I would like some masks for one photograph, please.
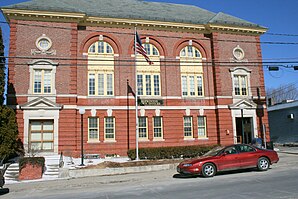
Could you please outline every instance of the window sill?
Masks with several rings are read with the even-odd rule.
[[[162,142],[166,140],[162,138],[161,138],[155,138],[154,137],[153,142]]]
[[[114,140],[104,140],[104,143],[116,143],[118,141]]]
[[[209,138],[207,137],[200,137],[196,139],[200,140],[209,140]]]
[[[194,138],[184,138],[185,141],[194,141],[196,139]]]
[[[140,139],[140,137],[138,141],[141,142],[149,142],[149,139]]]
[[[90,140],[86,142],[89,144],[96,144],[101,142],[98,140],[96,140],[92,141],[94,140]]]

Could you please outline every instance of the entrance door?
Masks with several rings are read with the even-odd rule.
[[[250,117],[243,117],[243,126],[244,136],[243,138],[242,131],[242,120],[241,116],[239,119],[237,116],[236,121],[236,125],[237,139],[237,143],[244,143],[248,144],[251,143],[253,137],[252,128],[253,130],[252,118]]]
[[[32,154],[32,152],[53,151],[54,149],[54,121],[52,120],[30,120],[30,127],[29,146],[29,150]]]

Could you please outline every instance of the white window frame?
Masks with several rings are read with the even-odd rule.
[[[94,71],[90,70],[89,72],[88,70],[88,96],[114,96],[114,73],[112,72]],[[95,88],[94,94],[90,94],[90,76],[93,75],[94,75],[94,80],[95,78],[94,85],[94,90]],[[100,94],[99,91],[99,75],[103,75],[103,94]],[[110,75],[112,76],[112,80],[109,85],[108,78],[109,74]],[[109,86],[110,84],[112,88],[110,91]],[[109,92],[113,92],[111,94],[107,93]]]
[[[153,128],[153,139],[156,140],[163,140],[163,120],[162,116],[155,116],[152,118]],[[156,126],[155,119],[156,118],[160,118],[160,126]],[[157,129],[160,129],[160,136],[156,136],[155,130]]]
[[[49,152],[54,151],[54,120],[30,120],[29,122],[30,126],[29,141],[29,152],[37,151],[44,152]],[[40,125],[41,129],[39,130],[33,130],[32,127],[32,123],[35,122],[39,122],[42,124]],[[48,130],[43,128],[45,122],[51,122],[52,124],[53,129],[52,130]],[[41,137],[40,138],[40,139],[33,140],[32,137],[33,134],[38,134],[33,132],[39,132]],[[51,143],[52,145],[51,149],[44,149],[44,143]],[[50,134],[48,133],[52,134],[52,139],[46,139],[44,138],[44,134]],[[40,143],[40,149],[32,147],[35,145],[32,143]]]
[[[99,142],[99,118],[97,117],[88,117],[88,142]],[[96,119],[96,127],[91,127],[90,129],[90,119]],[[95,138],[91,138],[90,134],[90,130],[95,130],[96,132],[97,137]]]
[[[104,120],[104,140],[107,141],[115,141],[116,138],[114,137],[116,136],[115,133],[115,117],[105,117]],[[111,134],[113,134],[113,138],[107,138],[107,131],[108,129],[112,129],[113,133]],[[107,119],[112,119],[112,121],[113,127],[111,128],[107,128]]]
[[[40,60],[36,60],[28,63],[29,67],[30,79],[30,83],[28,91],[28,94],[41,95],[51,95],[56,94],[55,81],[56,69],[58,65],[58,63],[47,60],[42,60],[44,59]],[[41,92],[34,92],[35,73],[37,70],[41,70],[42,71],[41,88]],[[44,92],[44,71],[50,71],[51,81],[50,86],[51,84],[51,92],[47,93]]]
[[[203,75],[199,74],[181,74],[181,83],[182,93],[181,93],[183,97],[203,97],[204,95],[204,90]],[[202,79],[201,80],[201,86],[200,91],[201,89],[201,96],[199,93],[199,85],[198,78]],[[192,87],[191,80],[192,76],[194,80],[193,83],[194,83]],[[186,79],[186,81],[183,80]],[[184,84],[185,82],[186,84],[186,85]],[[184,94],[187,93],[186,95]]]
[[[183,127],[184,139],[193,139],[193,117],[191,116],[184,116],[183,119]],[[190,118],[190,126],[186,126],[186,122],[185,120],[186,118]],[[189,132],[186,132],[186,128],[190,128],[192,130],[190,131],[191,135],[187,135],[185,134]]]
[[[148,118],[145,116],[139,116],[138,119],[139,121],[138,122],[139,126],[138,124],[139,132],[139,140],[141,141],[148,140]],[[141,129],[145,129],[146,137],[142,137],[140,136],[141,132]],[[141,126],[140,118],[141,120],[141,118],[145,118],[145,125],[147,126]]]
[[[138,80],[138,95],[141,96],[161,96],[161,85],[160,74],[158,73],[138,73],[137,76],[138,79],[140,75],[141,77],[142,75],[142,81],[140,84]],[[154,78],[156,76],[158,76],[158,87],[155,87],[155,83]],[[150,84],[148,85],[149,84],[145,81],[147,80],[146,77],[149,76],[150,78]],[[158,90],[158,94],[155,94],[155,89],[157,88]],[[147,89],[149,89],[151,93],[152,94],[148,94],[147,92]]]
[[[207,121],[206,123],[207,119],[206,116],[199,116],[198,115],[197,120],[198,126],[197,124],[198,130],[198,139],[207,138],[207,127],[206,125]],[[203,117],[203,122],[204,124],[202,125],[201,126],[199,122],[201,117],[202,119]],[[200,129],[202,130],[203,128],[204,134],[202,135],[200,135]]]
[[[234,95],[237,96],[248,96],[248,86],[247,75],[236,75],[238,74],[234,75],[233,79]],[[244,94],[243,87],[244,89],[242,82],[242,81],[244,77],[245,85],[245,92]],[[237,89],[236,85],[238,85],[239,91],[239,93],[236,93],[236,87]]]
[[[250,78],[251,70],[246,67],[235,67],[230,69],[231,75],[232,85],[233,89],[232,92],[232,96],[238,98],[246,98],[251,96],[252,95],[250,83]],[[245,76],[246,78],[246,95],[242,95],[242,92],[241,83],[240,81],[239,87],[240,91],[240,95],[236,95],[235,90],[235,77],[237,76]],[[239,83],[239,78],[238,81]]]

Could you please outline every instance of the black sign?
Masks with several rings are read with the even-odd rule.
[[[162,106],[164,103],[162,99],[138,99],[138,105],[143,106]]]

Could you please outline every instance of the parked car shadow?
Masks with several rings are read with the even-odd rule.
[[[5,194],[9,193],[9,188],[0,188],[0,196]]]

